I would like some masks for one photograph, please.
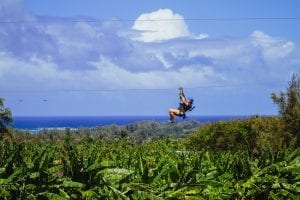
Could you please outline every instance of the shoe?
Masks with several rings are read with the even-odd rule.
[[[168,123],[174,123],[174,120],[167,120]]]

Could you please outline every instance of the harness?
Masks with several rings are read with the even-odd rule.
[[[180,109],[181,114],[177,116],[184,118],[183,119],[187,118],[186,117],[186,113],[185,115],[186,112],[191,111],[196,107],[191,104],[189,105],[188,106],[183,103],[180,103],[178,109],[179,111]]]

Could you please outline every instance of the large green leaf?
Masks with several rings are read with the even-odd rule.
[[[114,166],[114,162],[112,161],[104,161],[100,162],[97,162],[89,166],[86,170],[87,172],[95,170],[101,170],[107,168],[113,167]]]
[[[132,172],[134,171],[122,168],[108,168],[103,170],[102,170],[97,173],[97,175],[101,175],[108,183],[113,183],[118,182],[122,180],[128,176],[134,173]]]
[[[81,188],[85,185],[83,183],[72,181],[66,181],[65,179],[61,185],[62,187],[71,188]]]

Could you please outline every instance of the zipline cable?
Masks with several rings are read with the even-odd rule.
[[[8,24],[29,23],[50,23],[54,22],[67,23],[80,23],[78,22],[96,23],[106,21],[127,22],[150,22],[165,21],[169,22],[174,21],[183,21],[181,20],[188,21],[296,21],[300,20],[300,17],[219,17],[221,18],[215,17],[217,18],[182,18],[164,19],[160,18],[156,19],[119,19],[115,18],[111,19],[70,19],[66,18],[56,19],[47,19],[39,18],[36,20],[0,20],[0,24]]]
[[[67,89],[37,90],[0,90],[0,93],[52,93],[73,93],[71,92],[80,93],[88,93],[107,92],[128,92],[132,91],[137,92],[148,91],[146,92],[157,91],[169,91],[179,89],[177,88],[118,88],[114,88],[112,89]],[[228,88],[247,87],[245,86],[254,87],[271,87],[282,86],[286,85],[287,81],[283,82],[275,82],[255,83],[231,84],[229,85],[207,85],[191,87],[183,87],[187,90],[205,89],[214,88]]]

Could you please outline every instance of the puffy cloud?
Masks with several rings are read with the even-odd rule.
[[[185,22],[183,16],[176,13],[169,9],[160,9],[156,11],[149,13],[145,13],[139,16],[134,23],[132,29],[139,31],[139,34],[134,39],[145,42],[154,42],[189,36],[190,35],[187,24]]]
[[[290,54],[294,49],[295,48],[295,44],[293,42],[284,40],[279,38],[275,38],[268,35],[261,31],[254,31],[251,35],[252,44],[256,47],[261,48],[262,50],[263,56],[268,60],[273,61],[271,60],[276,60],[284,58]]]
[[[150,13],[144,13],[139,16],[135,21],[132,27],[133,30],[137,31],[136,35],[132,37],[135,40],[145,42],[160,42],[173,39],[180,38],[192,38],[198,40],[203,39],[208,37],[206,33],[194,34],[189,31],[188,26],[185,21],[183,16],[177,13],[175,13],[169,9],[160,9]]]

